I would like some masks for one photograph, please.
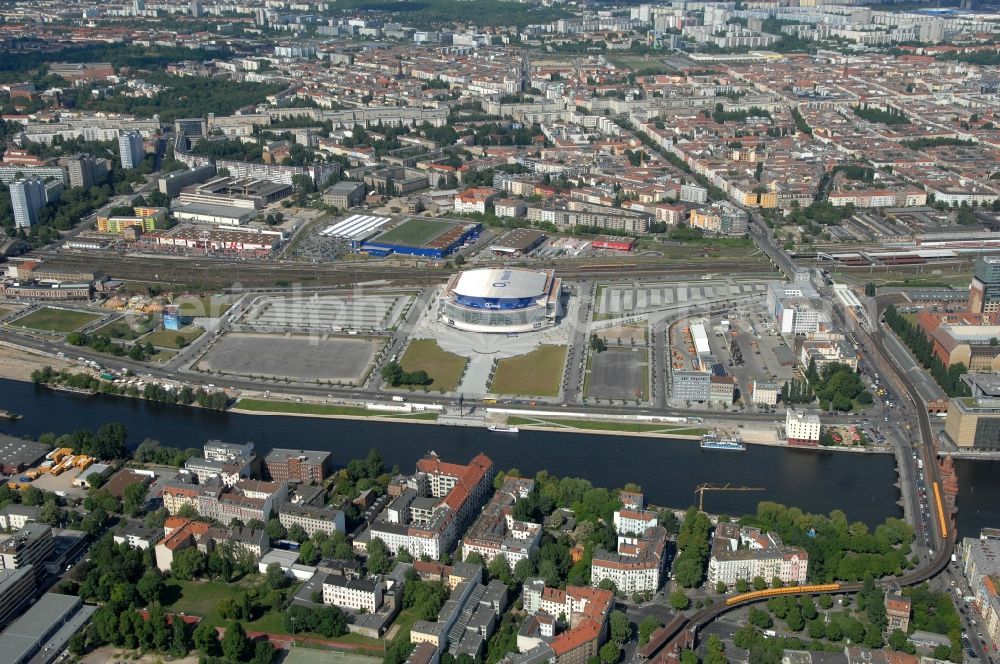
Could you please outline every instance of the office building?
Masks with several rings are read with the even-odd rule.
[[[948,415],[945,424],[945,434],[958,448],[965,449],[1000,450],[1000,377],[996,374],[967,374],[961,378],[970,388],[971,396],[954,398],[949,401]]]
[[[12,182],[9,186],[9,190],[15,225],[19,228],[29,228],[38,223],[40,212],[46,202],[46,191],[44,183],[37,179],[29,179]]]
[[[769,582],[776,577],[784,584],[804,584],[807,578],[808,554],[803,548],[785,546],[777,535],[767,533],[755,528],[742,527],[732,523],[719,523],[715,530],[708,570],[708,585],[723,583],[728,587],[733,587],[739,579],[749,583],[758,577]]]
[[[671,371],[671,392],[670,397],[675,403],[687,401],[701,403],[708,401],[710,397],[711,387],[711,374],[707,372],[695,371]]]
[[[17,570],[0,570],[0,630],[9,624],[19,615],[21,610],[26,606],[36,591],[36,577],[32,564]]]
[[[5,664],[48,664],[56,660],[65,649],[71,637],[86,625],[98,607],[84,604],[79,597],[46,592],[38,602],[0,635],[0,651]]]
[[[822,309],[822,301],[817,291],[807,282],[786,283],[782,282],[770,282],[768,286],[766,303],[767,309],[782,335],[806,335],[829,329],[830,325],[829,315]]]
[[[158,179],[158,188],[160,192],[171,198],[177,197],[184,188],[194,184],[202,183],[213,177],[216,173],[216,168],[214,164],[206,164],[197,167],[170,173]],[[183,121],[177,120],[178,123]]]
[[[1000,256],[994,255],[985,255],[977,257],[973,265],[973,277],[970,285],[969,300],[969,310],[973,313],[995,313],[1000,311]]]
[[[357,182],[345,181],[336,184],[323,192],[322,199],[324,204],[336,207],[342,209],[347,209],[359,205],[364,201],[366,193],[366,185],[362,182]]]
[[[224,462],[230,462],[245,457],[253,458],[255,454],[254,442],[250,442],[242,444],[230,443],[215,439],[207,441],[203,447],[203,455],[205,459],[210,460]]]
[[[813,446],[818,444],[820,438],[821,426],[818,414],[814,412],[799,411],[789,407],[786,411],[786,437],[789,445]]]
[[[118,144],[120,156],[120,162],[123,169],[133,169],[138,167],[142,162],[145,156],[143,141],[141,134],[137,131],[121,132],[118,137]]]
[[[17,531],[7,540],[0,544],[0,570],[16,570],[32,564],[35,569],[41,571],[46,560],[53,553],[54,543],[51,526],[32,522]]]
[[[303,483],[321,483],[332,471],[332,456],[330,452],[274,448],[266,457],[264,462],[267,473],[272,480],[277,482],[288,481]]]

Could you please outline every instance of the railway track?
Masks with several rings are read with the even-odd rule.
[[[113,277],[131,281],[169,284],[229,287],[236,283],[249,287],[273,286],[281,282],[309,287],[327,285],[349,286],[368,281],[402,282],[408,285],[424,285],[443,282],[455,269],[420,266],[388,266],[381,263],[341,263],[318,265],[280,261],[248,262],[201,258],[171,258],[125,256],[43,251],[34,254],[61,268],[100,271]],[[743,273],[767,271],[769,265],[764,261],[744,261],[735,265],[729,260],[707,260],[673,263],[636,258],[631,260],[600,263],[553,265],[561,277],[568,279],[600,278],[610,275],[627,275],[631,277],[655,277],[673,274],[701,274],[706,272]]]

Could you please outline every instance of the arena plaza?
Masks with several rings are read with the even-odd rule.
[[[534,270],[522,268],[486,268],[471,270],[452,275],[440,298],[439,317],[444,323],[459,330],[484,333],[517,333],[538,330],[554,325],[560,314],[561,279],[556,278],[553,270]]]

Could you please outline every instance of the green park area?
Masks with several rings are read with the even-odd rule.
[[[425,371],[432,380],[431,389],[449,392],[456,390],[468,361],[468,359],[443,350],[434,339],[415,339],[410,342],[399,364],[405,372],[411,373],[421,370]]]
[[[178,312],[181,316],[219,318],[230,308],[231,304],[224,301],[221,297],[208,295],[199,297],[189,296],[184,296],[176,298],[173,303],[178,306]]]
[[[321,416],[332,416],[424,420],[437,421],[438,413],[430,412],[402,413],[369,410],[363,407],[301,402],[290,402],[270,400],[241,398],[236,405],[236,409],[254,412],[282,414],[295,414]]]
[[[558,396],[566,355],[566,347],[561,345],[543,345],[527,354],[505,359],[499,361],[489,390],[494,394],[548,397]]]
[[[260,412],[285,413],[311,415],[335,415],[369,417],[376,413],[361,407],[344,406],[301,402],[291,402],[257,399],[241,398],[235,406],[241,410]]]
[[[77,329],[100,318],[99,314],[49,307],[44,307],[18,319],[11,324],[15,326],[53,332],[68,333]]]
[[[204,330],[200,327],[192,326],[188,326],[179,330],[169,330],[165,329],[152,332],[142,339],[143,343],[149,343],[156,347],[174,349],[178,349],[186,346],[203,334]],[[183,339],[183,343],[179,342]]]
[[[93,331],[95,336],[105,336],[117,340],[131,341],[137,339],[154,328],[154,324],[151,318],[147,316],[131,317],[126,316],[115,320]]]
[[[695,436],[705,435],[706,429],[674,424],[632,422],[597,420],[589,420],[548,417],[547,418],[514,416],[507,419],[509,425],[543,426],[554,428],[618,432],[643,433],[657,433],[665,435],[682,436],[680,435]]]

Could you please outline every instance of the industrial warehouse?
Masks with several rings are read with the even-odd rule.
[[[493,269],[488,268],[468,271],[452,275],[441,296],[440,319],[448,325],[464,331],[495,333],[514,333],[538,330],[555,324],[560,313],[561,281],[552,270],[534,270],[518,268]]]

